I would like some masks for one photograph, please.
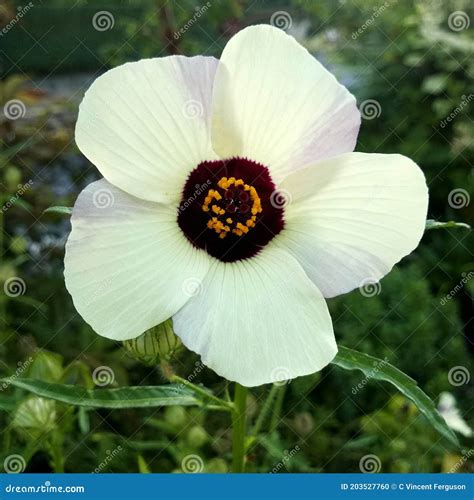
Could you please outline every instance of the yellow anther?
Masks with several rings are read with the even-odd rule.
[[[203,212],[212,212],[212,217],[207,223],[208,228],[214,230],[217,235],[222,239],[229,233],[233,233],[239,237],[249,232],[251,228],[255,227],[256,223],[257,214],[262,212],[261,200],[255,188],[245,183],[243,179],[237,179],[234,177],[223,177],[217,182],[217,186],[221,191],[217,189],[209,189],[202,206]],[[239,222],[239,214],[236,215],[237,220],[233,217],[226,217],[226,209],[220,206],[220,203],[213,203],[213,200],[220,202],[223,198],[224,192],[232,186],[239,187],[250,194],[250,210],[251,216],[246,220]],[[234,200],[238,212],[239,200]]]

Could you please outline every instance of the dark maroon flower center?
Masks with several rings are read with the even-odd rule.
[[[178,209],[178,224],[186,236],[193,245],[204,250],[221,261],[230,262],[251,257],[257,253],[276,235],[284,228],[283,207],[278,201],[277,191],[269,173],[268,168],[256,162],[243,158],[202,162],[191,172],[185,184],[180,205]]]

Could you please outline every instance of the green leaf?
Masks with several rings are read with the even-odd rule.
[[[440,222],[442,221],[436,221],[432,219],[427,219],[429,220],[426,220],[425,230],[435,229],[456,228],[463,228],[468,229],[472,228],[468,224],[454,221]]]
[[[63,215],[71,215],[72,213],[72,207],[58,206],[53,206],[48,208],[42,213],[55,213]]]
[[[412,401],[435,429],[457,447],[459,447],[459,443],[455,434],[448,426],[443,418],[437,410],[432,400],[421,390],[416,381],[387,362],[377,358],[343,346],[338,346],[339,351],[332,363],[341,368],[348,370],[361,370],[368,379],[373,379],[388,382],[394,386],[406,397]]]
[[[19,403],[19,399],[15,397],[7,397],[3,395],[0,399],[0,411],[13,411]],[[0,388],[1,390],[2,386],[0,383]]]
[[[180,385],[150,386],[140,386],[109,389],[95,389],[91,390],[76,386],[51,383],[33,379],[18,378],[9,382],[13,385],[31,392],[39,396],[56,400],[65,403],[78,406],[97,408],[123,409],[128,408],[145,408],[178,405],[189,406],[202,404],[190,390]]]

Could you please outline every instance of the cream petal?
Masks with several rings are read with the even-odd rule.
[[[270,168],[275,179],[279,182],[287,173],[319,160],[354,150],[360,123],[360,116],[355,99],[315,58],[292,37],[280,30],[267,25],[260,25],[246,28],[233,37],[224,49],[215,79],[212,112],[212,140],[214,149],[221,157],[244,156],[259,162]]]
[[[66,245],[65,266],[65,279],[67,288],[73,299],[77,311],[98,334],[111,339],[122,340],[136,337],[148,329],[170,318],[199,288],[211,261],[205,252],[195,249],[185,238],[176,223],[176,212],[163,204],[148,202],[129,195],[103,180],[91,184],[82,191],[75,204],[71,221],[72,230]]]
[[[285,210],[285,228],[275,240],[276,244],[290,251],[298,260],[325,297],[332,297],[379,280],[390,271],[397,262],[416,248],[424,232],[428,201],[428,191],[423,173],[413,161],[401,155],[350,153],[317,164],[289,175],[279,187],[289,203]]]
[[[195,57],[171,56],[124,64],[107,72],[96,80],[86,93],[80,107],[76,130],[76,142],[81,151],[99,170],[108,181],[121,189],[139,198],[157,202],[177,201],[188,174],[200,161],[218,158],[211,148],[210,133],[210,112],[213,80],[218,61],[211,57]]]
[[[331,320],[326,304],[320,292],[307,277],[298,262],[289,254],[277,249],[268,247],[255,257],[233,263],[214,262],[204,281],[201,293],[191,299],[173,318],[174,330],[188,348],[200,354],[204,363],[225,378],[247,386],[254,386],[293,378],[320,370],[333,359],[337,351]]]

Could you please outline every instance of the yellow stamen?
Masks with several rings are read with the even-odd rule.
[[[226,214],[226,210],[218,203],[213,203],[213,199],[216,202],[223,200],[223,193],[216,189],[209,189],[202,206],[203,212],[212,212],[212,217],[207,223],[208,228],[214,230],[217,235],[222,239],[226,237],[229,232],[239,237],[249,232],[251,228],[255,227],[257,215],[262,212],[261,200],[256,190],[253,186],[246,184],[243,179],[237,179],[234,177],[222,177],[216,184],[222,191],[226,191],[230,186],[234,185],[235,187],[242,186],[243,190],[249,193],[251,203],[250,212],[253,215],[242,223],[230,217],[219,219]]]

